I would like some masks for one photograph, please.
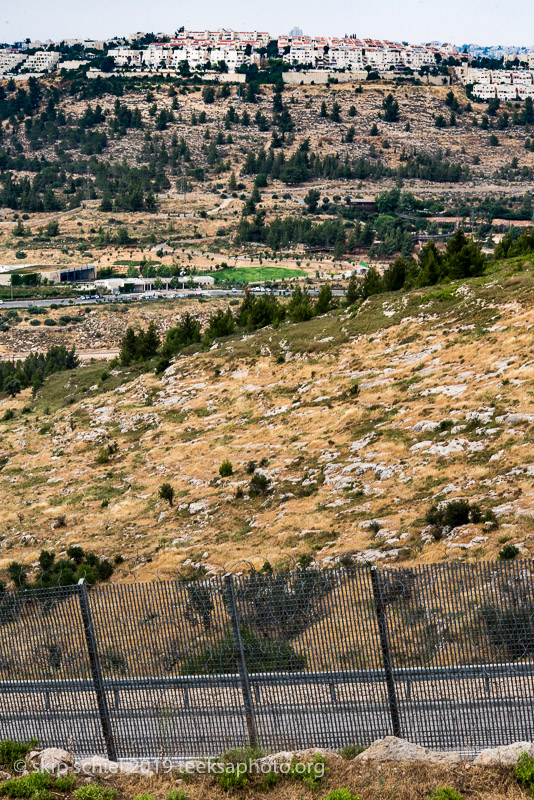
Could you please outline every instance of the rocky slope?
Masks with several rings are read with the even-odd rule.
[[[449,559],[495,558],[502,545],[514,543],[524,555],[534,552],[534,472],[532,380],[534,376],[532,345],[534,282],[531,264],[508,263],[481,279],[403,294],[382,295],[368,300],[359,310],[341,310],[299,325],[287,324],[216,344],[211,351],[183,354],[159,380],[153,373],[115,370],[102,380],[103,367],[92,365],[50,379],[34,402],[29,396],[3,401],[0,412],[13,407],[16,416],[0,423],[1,488],[0,571],[16,558],[31,565],[43,546],[59,552],[76,543],[102,554],[124,556],[124,571],[167,576],[197,564],[209,571],[248,561],[259,567],[266,559],[280,565],[303,557],[328,565],[343,557],[363,561],[416,563]],[[462,498],[481,507],[480,521],[437,530],[424,520],[429,507]],[[250,497],[251,463],[267,478],[268,492]],[[158,497],[158,488],[166,481],[176,490],[173,507]],[[234,474],[221,479],[218,466],[229,458]],[[117,453],[98,458],[103,448],[116,441]]]

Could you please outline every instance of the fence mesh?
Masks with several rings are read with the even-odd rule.
[[[252,743],[270,750],[319,746],[337,748],[349,744],[365,744],[392,733],[423,745],[474,754],[486,746],[534,739],[534,589],[532,564],[522,561],[510,563],[447,564],[398,569],[301,569],[288,572],[217,577],[209,581],[112,584],[88,589],[85,585],[0,593],[0,738],[27,739],[35,736],[43,746],[69,747],[78,756],[98,753],[120,758],[197,757],[213,755]]]

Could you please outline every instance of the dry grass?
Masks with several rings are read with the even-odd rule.
[[[529,796],[518,784],[514,777],[512,768],[488,768],[474,767],[468,764],[452,767],[419,764],[413,765],[397,765],[386,763],[363,766],[356,761],[344,763],[337,760],[318,789],[309,791],[300,782],[283,779],[267,791],[259,789],[260,779],[254,777],[244,791],[225,792],[214,781],[206,778],[195,779],[191,784],[179,787],[185,789],[192,800],[220,800],[224,798],[245,799],[263,797],[273,800],[321,800],[333,789],[348,788],[364,800],[423,800],[439,787],[449,786],[464,796],[466,800],[522,800]],[[170,776],[160,776],[156,778],[115,778],[105,782],[118,788],[120,800],[132,800],[137,794],[150,793],[157,800],[164,800],[166,793],[177,785]]]

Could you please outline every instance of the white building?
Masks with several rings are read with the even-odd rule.
[[[492,99],[496,97],[496,90],[497,88],[495,84],[474,84],[472,92],[474,97],[481,100],[488,100]]]
[[[509,101],[516,100],[518,95],[516,86],[512,84],[498,84],[496,87],[497,97],[501,100]]]
[[[49,72],[55,69],[60,57],[60,53],[52,51],[39,51],[34,54],[29,56],[28,57],[24,64],[24,70],[31,72]]]
[[[157,69],[161,67],[169,67],[173,58],[173,49],[167,44],[154,43],[150,45],[142,51],[143,63],[151,69]]]
[[[116,67],[138,67],[142,65],[143,61],[143,51],[126,47],[121,47],[108,50],[108,55],[114,59]]]
[[[25,54],[7,50],[0,50],[0,74],[4,74],[10,72],[27,59],[27,55]]]

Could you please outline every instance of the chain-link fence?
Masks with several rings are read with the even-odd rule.
[[[119,758],[208,756],[251,743],[272,750],[365,744],[391,733],[426,746],[472,753],[488,746],[534,739],[534,569],[528,561],[510,563],[446,564],[409,568],[299,569],[287,572],[228,575],[207,581],[113,584],[87,589],[86,584],[48,589],[0,593],[0,738],[25,739],[35,736],[43,746],[68,747],[77,755],[100,753]]]

